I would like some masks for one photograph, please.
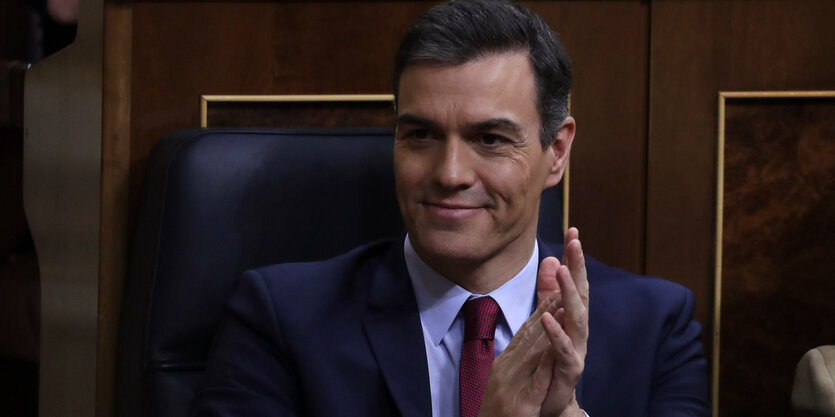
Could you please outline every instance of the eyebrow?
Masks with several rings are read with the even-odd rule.
[[[523,132],[522,128],[518,123],[506,118],[494,118],[470,124],[467,125],[468,129],[479,131],[494,130],[509,132],[521,136]]]
[[[438,124],[429,119],[414,115],[412,114],[406,113],[397,117],[396,122],[397,125],[403,124],[407,124],[425,126],[433,128],[439,128]]]
[[[467,130],[475,131],[496,130],[510,132],[517,135],[521,135],[523,131],[522,127],[518,123],[506,118],[493,118],[485,120],[467,124]],[[430,119],[407,113],[397,116],[396,124],[409,124],[429,127],[435,129],[439,128],[438,124]]]

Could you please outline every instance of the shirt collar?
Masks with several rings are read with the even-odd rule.
[[[473,294],[444,277],[434,270],[420,258],[413,248],[407,234],[404,244],[404,257],[415,294],[422,323],[433,344],[438,345],[449,330],[464,303],[471,297],[476,298],[482,296]],[[514,335],[533,311],[538,265],[538,246],[535,242],[530,259],[520,272],[500,287],[486,295],[493,298],[499,305],[506,324]]]

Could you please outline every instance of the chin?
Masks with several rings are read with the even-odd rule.
[[[412,245],[422,257],[428,257],[432,259],[424,259],[427,263],[438,262],[443,262],[451,264],[470,263],[481,262],[488,257],[484,238],[460,232],[444,231],[437,231],[418,233],[410,232]]]

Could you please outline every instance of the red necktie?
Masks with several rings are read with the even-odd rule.
[[[462,417],[477,417],[481,400],[484,394],[490,368],[495,356],[493,344],[497,319],[500,309],[496,301],[489,297],[483,297],[467,300],[462,308],[465,322],[465,334],[459,371],[459,389],[460,413]]]

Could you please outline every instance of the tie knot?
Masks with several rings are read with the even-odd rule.
[[[497,318],[500,311],[500,307],[496,301],[490,297],[482,297],[468,300],[464,304],[463,309],[465,324],[465,342],[475,340],[490,340],[494,339]]]

